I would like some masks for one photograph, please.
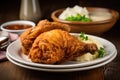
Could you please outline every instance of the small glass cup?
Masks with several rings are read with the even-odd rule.
[[[41,17],[41,12],[39,4],[39,1],[37,0],[21,0],[20,13],[20,19],[23,20],[29,20],[34,22],[37,23]]]

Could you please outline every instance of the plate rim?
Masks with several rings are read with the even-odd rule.
[[[67,72],[80,71],[88,70],[100,67],[105,65],[114,60],[117,55],[117,51],[116,51],[113,57],[109,59],[106,61],[102,62],[102,63],[89,66],[84,67],[74,68],[68,69],[70,68],[66,69],[59,69],[55,68],[57,69],[46,68],[42,68],[33,66],[25,65],[21,63],[15,61],[11,59],[10,58],[8,54],[7,56],[8,60],[14,64],[21,67],[29,69],[41,71],[52,72]]]
[[[53,66],[55,65],[44,64],[36,63],[23,61],[17,59],[11,55],[10,54],[8,51],[9,51],[9,49],[11,46],[12,45],[18,42],[17,41],[21,42],[20,41],[20,39],[19,39],[15,41],[10,44],[7,49],[7,55],[8,55],[13,59],[16,61],[20,62],[24,64],[30,65],[34,66],[32,65],[39,67],[44,67],[48,68],[46,67],[53,68],[65,68],[78,67],[82,67],[87,65],[85,65],[87,63],[82,63],[83,64],[82,66],[81,65],[81,62],[80,64],[73,65],[75,64],[71,65],[57,65]],[[103,38],[91,35],[88,36],[94,36],[92,37],[98,38],[104,40],[108,42],[114,47],[115,51],[114,50],[111,54],[114,54],[114,52],[117,51],[116,48],[113,43]],[[94,61],[86,62],[90,64],[88,65],[87,66],[91,65],[96,64],[97,61],[98,64],[97,60],[96,63],[94,59]],[[73,34],[77,34],[78,35],[77,33],[73,33]],[[100,60],[99,62],[101,62]],[[113,55],[111,55],[111,56],[112,56]],[[106,60],[107,60],[107,59],[106,58]],[[103,61],[104,61],[104,60],[103,59]],[[92,62],[93,62],[93,63],[92,64]]]

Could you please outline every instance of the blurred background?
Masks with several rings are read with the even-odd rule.
[[[59,9],[60,8],[65,8],[69,6],[69,7],[73,7],[75,5],[85,6],[100,7],[108,8],[116,10],[120,13],[120,5],[119,7],[120,0],[39,0],[40,10],[41,8],[41,13],[42,15],[40,19],[47,19],[52,20],[50,14],[51,16],[51,13],[55,10]],[[0,0],[0,25],[5,22],[7,21],[14,20],[18,20],[19,18],[20,8],[21,0]],[[120,24],[120,18],[115,25],[118,25],[116,26],[115,27],[115,28],[119,28]]]

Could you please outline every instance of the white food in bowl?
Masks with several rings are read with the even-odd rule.
[[[110,12],[106,11],[102,12],[98,11],[99,12],[92,12],[90,13],[90,17],[92,20],[93,21],[101,21],[106,20],[112,18],[112,14]]]
[[[104,11],[100,12],[102,11],[97,11],[89,12],[89,10],[85,7],[81,7],[77,5],[73,7],[72,8],[68,7],[58,16],[59,19],[63,19],[64,20],[69,17],[73,16],[77,16],[75,15],[80,14],[82,16],[86,16],[84,17],[89,18],[93,21],[100,21],[107,20],[111,18],[112,18],[112,14],[108,11]]]
[[[59,16],[59,19],[63,19],[64,20],[68,17],[72,16],[76,16],[77,14],[81,14],[82,16],[85,15],[88,19],[89,17],[89,13],[87,9],[85,8],[87,7],[81,7],[77,5],[72,8],[69,7],[64,10]]]

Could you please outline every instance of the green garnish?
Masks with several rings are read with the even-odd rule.
[[[65,20],[70,21],[79,21],[86,22],[90,22],[93,21],[89,18],[87,18],[84,14],[83,16],[79,14],[75,15],[77,16],[71,16],[66,18]]]
[[[105,51],[103,47],[100,47],[100,49],[98,51],[99,54],[98,57],[103,57],[106,52]]]
[[[81,32],[79,37],[83,40],[87,41],[88,40],[88,36],[85,36],[85,33]]]

